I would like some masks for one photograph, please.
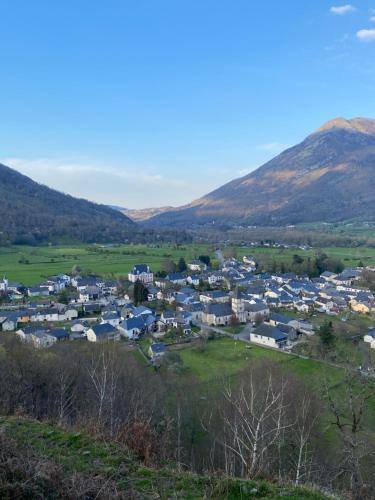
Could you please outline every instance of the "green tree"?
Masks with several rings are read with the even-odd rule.
[[[318,333],[320,340],[321,343],[324,348],[328,349],[332,348],[335,342],[335,337],[333,329],[333,326],[331,321],[325,321],[320,327]]]
[[[186,271],[187,267],[185,259],[182,257],[180,257],[177,267],[179,272],[183,272]]]
[[[134,284],[134,286],[133,297],[135,305],[137,305],[143,302],[147,301],[148,291],[147,289],[142,282],[138,281]]]
[[[303,263],[304,261],[304,260],[300,255],[296,254],[294,254],[293,257],[293,263],[299,265]]]
[[[58,298],[58,302],[65,305],[69,304],[69,302],[70,300],[68,291],[65,289],[64,289],[59,293]]]
[[[176,263],[171,260],[167,260],[163,262],[161,266],[162,269],[161,270],[165,272],[167,274],[175,272],[177,268]]]
[[[208,266],[210,266],[210,262],[211,262],[210,256],[206,255],[203,255],[199,256],[199,258],[200,261]]]

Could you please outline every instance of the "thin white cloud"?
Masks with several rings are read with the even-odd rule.
[[[53,173],[58,174],[71,175],[73,180],[75,175],[92,175],[101,174],[125,180],[139,182],[157,186],[162,185],[172,187],[184,186],[185,182],[178,179],[164,178],[161,174],[144,171],[140,168],[132,167],[117,168],[112,166],[98,165],[71,160],[65,160],[42,158],[34,159],[12,158],[6,158],[0,162],[28,175],[50,174],[52,178]]]
[[[335,15],[345,15],[356,11],[356,9],[353,5],[349,4],[345,4],[347,5],[337,6],[333,6],[330,8],[330,12]]]
[[[371,42],[375,41],[375,29],[361,29],[363,30],[359,30],[356,35],[359,40],[363,42]]]
[[[370,21],[375,22],[375,16],[371,16],[370,19]]]
[[[159,206],[167,204],[176,205],[191,201],[196,187],[193,183],[185,179],[172,177],[161,174],[151,167],[132,166],[126,165],[121,167],[96,163],[86,158],[67,159],[45,158],[3,158],[0,162],[14,169],[38,182],[71,195],[107,204],[138,208],[153,206]]]

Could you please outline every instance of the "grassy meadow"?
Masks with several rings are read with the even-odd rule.
[[[121,245],[110,247],[104,247],[93,245],[60,246],[40,247],[16,246],[0,248],[0,277],[5,275],[12,281],[20,281],[29,286],[37,283],[51,275],[59,273],[69,273],[74,266],[79,266],[85,271],[90,271],[108,277],[126,275],[135,263],[148,263],[155,272],[161,269],[163,262],[169,260],[178,261],[179,257],[184,257],[187,261],[204,254],[215,258],[215,246],[190,244],[181,246],[167,245]],[[263,247],[247,247],[239,246],[234,249],[239,257],[248,254],[254,255],[257,259],[265,263],[271,261],[291,263],[293,259],[293,255],[297,253],[303,257],[312,257],[316,256],[316,250],[309,250],[283,249]],[[321,249],[328,255],[342,260],[345,266],[355,266],[361,261],[366,265],[375,264],[375,249],[369,248],[347,248],[333,247]]]

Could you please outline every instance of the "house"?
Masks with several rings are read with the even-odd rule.
[[[69,340],[70,336],[69,334],[65,329],[61,328],[59,329],[55,329],[49,330],[48,334],[56,338],[56,341],[59,342]]]
[[[2,329],[2,331],[12,331],[16,330],[18,322],[19,322],[20,313],[18,312],[10,312],[12,313],[8,313],[0,318],[0,322]]]
[[[117,329],[108,323],[104,323],[100,324],[97,324],[88,329],[87,334],[87,340],[91,342],[99,342],[112,341],[119,340],[120,335]]]
[[[85,332],[87,325],[86,327],[86,322],[78,320],[75,320],[71,325],[71,332],[74,333],[81,333]]]
[[[189,270],[199,272],[204,271],[207,269],[207,265],[201,261],[199,260],[194,260],[187,264],[189,265],[187,266]]]
[[[137,306],[132,312],[132,317],[146,316],[152,314],[153,314],[153,310],[144,306]]]
[[[158,296],[159,291],[160,293],[160,288],[156,287],[148,287],[147,292],[148,290],[147,299],[148,301],[152,301],[157,300]]]
[[[254,270],[256,269],[257,265],[257,263],[254,257],[250,256],[243,256],[243,261],[246,266],[248,266]]]
[[[138,264],[133,267],[133,268],[128,275],[128,278],[130,282],[134,283],[138,281],[139,281],[146,285],[152,283],[154,278],[154,277],[153,273],[148,265],[144,264]]]
[[[288,325],[293,327],[296,331],[299,334],[303,334],[309,336],[311,336],[315,334],[314,328],[312,324],[306,321],[302,320],[291,320],[288,324]]]
[[[79,302],[86,302],[98,300],[101,294],[100,288],[98,286],[94,285],[90,285],[80,289],[79,298]]]
[[[261,302],[253,304],[245,303],[245,309],[246,317],[247,321],[253,322],[257,321],[258,317],[264,320],[269,316],[270,312],[268,305],[262,302]]]
[[[199,297],[200,301],[203,303],[229,303],[230,299],[230,297],[228,293],[224,291],[220,290],[214,290],[212,291],[202,292]]]
[[[142,318],[138,317],[132,317],[134,318],[129,318],[122,321],[119,327],[119,330],[122,335],[129,339],[138,339],[142,332],[145,326],[144,322],[143,322]]]
[[[187,280],[186,280],[188,284],[195,286],[199,286],[201,280],[201,276],[199,275],[189,275],[188,277],[187,275]]]
[[[269,317],[269,321],[268,321],[271,326],[278,326],[279,324],[283,324],[287,325],[292,319],[291,317],[281,314],[274,312],[272,312]]]
[[[375,349],[375,330],[374,328],[370,328],[372,329],[369,329],[368,333],[364,335],[364,342],[369,343],[371,348]]]
[[[176,315],[173,321],[172,325],[175,329],[176,328],[184,326],[189,326],[190,328],[190,324],[192,320],[192,316],[191,316],[190,312],[185,311],[181,311],[176,314]]]
[[[203,312],[204,310],[204,306],[202,303],[198,302],[194,302],[187,305],[186,309],[191,315],[192,321],[201,321]]]
[[[69,307],[67,308],[66,308],[64,312],[65,320],[68,321],[72,321],[78,318],[78,312],[75,308]]]
[[[352,311],[355,312],[363,314],[369,314],[371,309],[371,307],[369,303],[359,302],[355,300],[351,300],[349,303]]]
[[[155,343],[151,344],[149,348],[148,353],[150,357],[153,361],[158,359],[165,355],[166,351],[166,346],[164,343],[160,342],[159,343]]]
[[[49,331],[41,327],[30,326],[23,329],[18,330],[16,333],[24,342],[31,343],[34,347],[39,348],[45,348],[50,347],[57,342],[57,338],[49,334]]]
[[[224,326],[230,324],[232,319],[232,311],[231,307],[229,303],[208,303],[206,307],[202,314],[202,322],[211,325],[220,325]]]
[[[207,280],[210,285],[213,285],[224,280],[225,277],[223,272],[219,271],[212,273],[207,276]]]
[[[286,345],[288,340],[288,335],[280,330],[276,327],[269,325],[261,324],[250,333],[250,341],[264,346],[276,348],[280,348]]]
[[[167,310],[163,311],[160,318],[162,323],[166,326],[172,326],[175,318],[176,316],[176,312],[172,310]]]
[[[27,290],[27,293],[29,297],[42,296],[49,296],[50,294],[49,287],[47,286],[40,285],[38,286],[32,287]]]
[[[4,276],[3,280],[0,281],[0,292],[6,292],[8,288],[8,283],[9,283],[7,279]]]
[[[117,327],[120,325],[121,319],[120,315],[116,312],[108,311],[109,312],[104,312],[101,317],[102,321],[102,323],[108,323],[114,327],[116,328]]]
[[[100,313],[102,308],[102,306],[98,303],[92,303],[88,304],[84,304],[83,307],[83,311],[87,314],[93,314]]]
[[[182,286],[186,285],[187,279],[185,275],[181,273],[177,272],[175,273],[171,273],[167,275],[166,279],[170,282],[174,284]]]

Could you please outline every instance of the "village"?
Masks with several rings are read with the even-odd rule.
[[[360,285],[363,268],[345,269],[339,274],[327,271],[312,279],[291,273],[258,273],[256,259],[245,255],[241,260],[235,258],[221,259],[219,270],[212,271],[208,263],[198,259],[187,263],[185,271],[169,273],[164,277],[156,276],[148,264],[138,264],[129,272],[126,289],[115,280],[107,280],[99,277],[63,274],[51,277],[39,285],[28,288],[19,283],[13,283],[6,278],[0,281],[0,293],[8,298],[0,308],[0,332],[12,332],[24,341],[38,348],[50,347],[57,342],[72,340],[93,342],[126,341],[134,343],[147,337],[150,341],[146,355],[155,363],[167,352],[169,343],[188,341],[213,332],[265,347],[290,351],[300,339],[313,336],[317,331],[307,317],[323,315],[329,318],[347,312],[360,315],[371,315],[375,308],[375,298],[370,290]],[[368,327],[368,331],[363,332],[363,340],[375,349],[375,328]]]

